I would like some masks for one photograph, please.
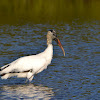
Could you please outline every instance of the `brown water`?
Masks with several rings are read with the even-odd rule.
[[[20,99],[51,100],[49,99],[56,100],[60,99],[63,100],[99,100],[100,98],[100,41],[100,16],[99,18],[100,0],[94,0],[59,0],[51,1],[36,0],[12,0],[12,3],[8,0],[2,0],[0,3],[0,66],[7,64],[20,57],[23,56],[39,53],[43,51],[46,47],[46,34],[49,29],[53,29],[56,30],[58,36],[61,41],[66,53],[66,55],[64,58],[62,52],[55,42],[53,42],[54,46],[54,56],[51,65],[49,65],[47,69],[40,73],[35,76],[33,80],[30,84],[25,84],[25,79],[21,79],[13,78],[6,80],[0,80],[0,99]]]

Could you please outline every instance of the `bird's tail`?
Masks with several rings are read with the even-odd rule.
[[[0,68],[0,76],[4,76],[5,74],[9,72],[9,68],[10,64],[8,64]]]
[[[27,73],[29,72],[24,72],[18,73],[20,72],[16,73],[18,72],[12,72],[12,65],[10,64],[8,64],[0,68],[0,73],[1,79],[6,79],[11,77],[16,76],[20,78],[24,78],[27,77]]]
[[[25,73],[9,73],[3,74],[1,75],[1,79],[6,79],[11,77],[16,76],[20,78],[24,78],[27,77],[27,72]]]
[[[9,78],[9,74],[2,74],[1,77],[1,79],[5,79]]]
[[[4,66],[0,68],[0,72],[1,71],[9,66],[9,64],[5,65]]]
[[[4,66],[0,68],[0,73],[1,79],[6,79],[10,77],[12,75],[9,74],[10,70],[10,66],[9,68],[10,64],[6,64],[8,65],[4,65]]]

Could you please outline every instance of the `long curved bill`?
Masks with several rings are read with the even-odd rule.
[[[62,50],[65,57],[65,52],[63,47],[59,39],[58,40],[57,36],[55,40],[59,46]]]

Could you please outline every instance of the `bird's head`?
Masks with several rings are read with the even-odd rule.
[[[63,47],[60,41],[57,36],[55,31],[53,30],[49,30],[47,34],[47,41],[48,43],[52,41],[49,40],[55,40],[59,46],[62,50],[65,57],[65,52]]]

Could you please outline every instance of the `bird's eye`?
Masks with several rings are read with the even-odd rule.
[[[56,33],[53,33],[54,36],[57,37]]]

